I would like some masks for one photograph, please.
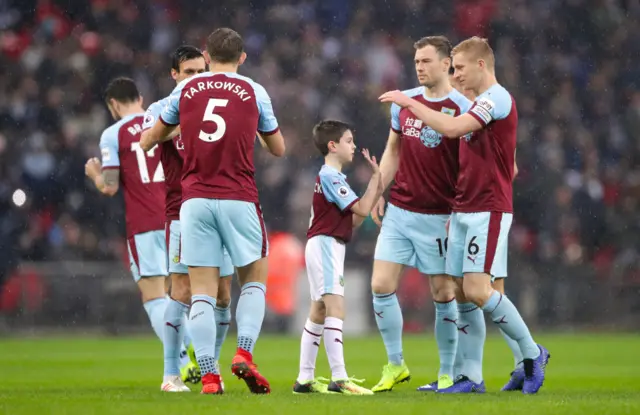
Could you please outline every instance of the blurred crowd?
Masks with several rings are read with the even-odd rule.
[[[510,244],[512,272],[542,278],[640,283],[640,65],[640,6],[633,0],[454,0],[445,2],[421,0],[199,0],[0,0],[0,231],[2,267],[12,266],[11,260],[99,259],[124,258],[123,201],[101,197],[84,178],[84,161],[97,154],[100,132],[111,123],[101,95],[109,79],[122,74],[136,79],[147,104],[168,94],[175,84],[169,75],[170,52],[183,42],[203,47],[205,36],[215,28],[228,25],[244,35],[248,57],[240,72],[262,83],[271,95],[288,147],[288,155],[280,160],[256,149],[257,175],[265,218],[270,231],[286,231],[303,239],[308,223],[313,180],[322,162],[310,140],[311,126],[321,118],[332,117],[349,121],[356,127],[356,143],[381,156],[389,129],[389,107],[378,103],[376,97],[387,89],[407,89],[416,85],[412,43],[424,35],[446,34],[454,43],[472,35],[488,36],[496,54],[498,80],[516,97],[520,119],[517,154],[520,173],[514,184],[516,214]],[[358,233],[348,258],[358,264],[370,264],[378,228],[369,220]],[[354,187],[361,190],[370,176],[366,164],[358,162],[347,172]]]

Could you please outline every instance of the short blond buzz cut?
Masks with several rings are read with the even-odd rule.
[[[492,70],[495,68],[495,59],[493,50],[489,44],[488,39],[475,36],[461,42],[452,49],[452,56],[458,53],[464,52],[469,54],[477,59],[481,59],[485,61],[488,68]]]

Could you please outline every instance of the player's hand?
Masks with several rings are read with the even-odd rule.
[[[390,91],[386,92],[379,97],[379,101],[386,103],[390,103],[388,102],[394,103],[404,108],[410,105],[413,99],[398,90],[393,90],[395,91]]]
[[[385,212],[385,199],[381,196],[378,200],[377,204],[374,207],[371,213],[372,220],[373,220],[375,224],[379,227],[381,227],[382,223],[382,216],[384,216]]]
[[[375,156],[370,156],[369,150],[364,148],[361,152],[364,157],[367,161],[371,167],[374,173],[375,174],[379,174],[380,170],[376,160]]]
[[[89,178],[93,179],[98,176],[101,172],[102,171],[102,167],[101,163],[99,159],[95,157],[93,157],[88,160],[85,165],[85,173]]]

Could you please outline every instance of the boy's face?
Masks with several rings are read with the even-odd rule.
[[[356,148],[352,132],[348,130],[343,133],[338,142],[333,142],[332,148],[332,152],[336,155],[340,162],[345,163],[350,163],[353,159],[354,153]]]

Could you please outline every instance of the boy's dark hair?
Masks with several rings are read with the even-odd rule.
[[[314,144],[324,157],[329,153],[328,145],[331,141],[338,143],[343,134],[347,131],[352,129],[347,123],[335,120],[324,120],[315,125],[313,129],[313,136]]]
[[[218,28],[207,37],[206,47],[207,51],[210,56],[211,60],[220,63],[237,63],[244,50],[244,43],[242,37],[235,31],[229,28]]]
[[[171,68],[178,72],[180,71],[180,64],[186,61],[198,58],[203,57],[203,54],[201,50],[194,46],[188,45],[184,45],[179,47],[173,52],[172,57],[172,64]]]
[[[137,101],[140,97],[140,93],[135,83],[132,79],[125,77],[118,77],[111,81],[106,88],[104,98],[107,103],[112,99],[121,103],[131,103]]]

